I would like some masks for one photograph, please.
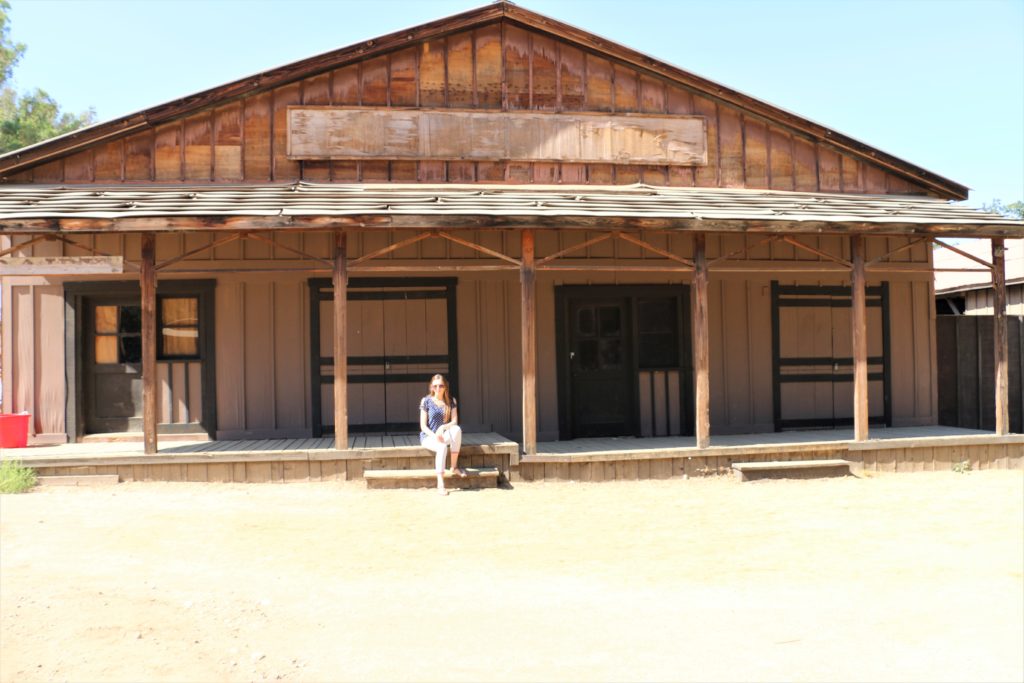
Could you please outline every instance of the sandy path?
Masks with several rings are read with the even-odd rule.
[[[357,482],[273,485],[125,484],[107,488],[47,489],[0,500],[0,681],[485,680],[738,680],[1019,681],[1024,679],[1024,473],[986,471],[739,484],[724,478],[591,484],[521,484],[513,491],[456,492],[444,499],[428,491],[367,491]]]

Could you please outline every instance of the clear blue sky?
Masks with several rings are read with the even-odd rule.
[[[749,0],[684,1],[680,0],[524,0],[520,5],[633,48],[830,127],[972,188],[970,203],[975,206],[998,197],[1007,203],[1024,198],[1024,0],[812,0],[780,2]],[[97,1],[12,0],[11,36],[29,47],[14,75],[18,88],[43,87],[68,110],[95,109],[101,122],[286,63],[481,5],[476,0],[274,1],[183,0]]]

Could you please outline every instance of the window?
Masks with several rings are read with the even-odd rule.
[[[580,307],[577,313],[577,351],[579,355],[579,370],[595,370],[621,367],[624,360],[622,339],[623,331],[622,306],[608,306],[591,305]]]
[[[142,359],[141,328],[141,308],[137,305],[97,305],[94,310],[94,355],[96,364],[140,363]],[[158,360],[200,359],[199,344],[198,297],[160,297],[158,301]]]
[[[159,326],[160,338],[159,357],[163,359],[199,359],[199,344],[198,298],[194,297],[165,297],[159,299]]]
[[[674,296],[661,298],[642,298],[637,300],[638,337],[639,347],[638,352],[639,368],[644,369],[673,368],[679,364],[679,353],[677,300]]]
[[[94,339],[96,364],[133,363],[141,362],[141,311],[139,306],[104,305],[95,307]]]

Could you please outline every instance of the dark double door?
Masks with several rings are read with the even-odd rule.
[[[429,380],[436,373],[444,373],[457,396],[458,378],[456,311],[456,279],[450,278],[351,278],[347,289],[348,407],[349,432],[393,435],[419,432],[419,400],[427,393]],[[333,288],[330,280],[313,278],[310,282],[311,302],[312,405],[314,436],[332,433],[334,426],[334,370],[333,345],[334,331]]]
[[[691,379],[688,288],[681,286],[564,286],[556,289],[560,419],[560,438],[652,435],[689,433],[689,412]]]
[[[852,426],[854,416],[853,393],[854,368],[852,342],[851,288],[844,286],[783,285],[776,281],[772,285],[772,322],[774,431],[793,429],[827,429]],[[891,426],[891,368],[888,282],[866,288],[868,360],[868,387],[871,425]]]

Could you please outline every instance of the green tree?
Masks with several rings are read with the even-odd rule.
[[[14,68],[25,52],[26,46],[22,43],[12,42],[10,38],[9,0],[0,0],[0,153],[11,151],[76,129],[95,121],[95,113],[92,109],[77,115],[61,111],[57,102],[43,90],[39,88],[19,95],[9,83]]]
[[[11,75],[13,68],[20,59],[26,48],[24,44],[11,42],[9,36],[9,21],[7,15],[10,6],[8,0],[0,0],[0,86],[5,85]]]
[[[990,204],[983,204],[982,207],[984,210],[994,212],[1010,218],[1014,218],[1020,220],[1024,220],[1024,201],[1019,200],[1005,206],[1000,199],[996,199]]]

